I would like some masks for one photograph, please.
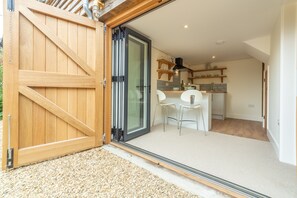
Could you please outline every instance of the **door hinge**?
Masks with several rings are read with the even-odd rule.
[[[112,82],[124,82],[125,81],[125,77],[123,76],[112,76]]]
[[[15,9],[15,4],[14,0],[7,0],[7,10],[11,12],[13,12]]]
[[[119,141],[123,140],[123,130],[121,128],[117,128],[113,127],[111,130],[111,132],[113,136],[113,140],[115,140],[119,142]]]
[[[7,168],[13,168],[13,164],[14,150],[13,148],[9,148],[8,150],[7,148]]]
[[[7,164],[6,162],[7,168],[13,168],[13,164],[14,150],[15,149],[11,148],[11,143],[10,145],[11,141],[11,116],[12,115],[8,114],[7,119],[8,123],[7,128],[8,126],[7,130],[8,134],[7,133],[8,137],[7,148],[8,148],[7,151]]]
[[[107,83],[106,78],[105,78],[101,81],[101,83],[105,89],[106,86],[106,81]]]

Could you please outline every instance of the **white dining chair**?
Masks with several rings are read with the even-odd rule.
[[[159,90],[156,91],[157,99],[157,103],[155,108],[154,113],[153,119],[152,126],[154,126],[155,120],[156,112],[159,106],[161,108],[163,120],[163,131],[165,131],[165,123],[168,124],[168,118],[175,120],[178,122],[177,110],[176,105],[175,103],[166,102],[166,97],[165,93]],[[168,115],[170,109],[173,109],[176,113],[176,118],[170,117],[168,117],[169,113]]]
[[[203,97],[201,92],[197,90],[186,90],[188,91],[184,91],[181,95],[181,98],[180,98],[182,102],[180,105],[179,116],[180,114],[179,121],[179,135],[181,135],[181,130],[183,121],[192,121],[196,122],[197,128],[197,130],[199,130],[198,115],[199,111],[201,113],[204,130],[205,135],[206,135],[205,124],[203,114],[203,110],[201,105],[202,99]],[[184,112],[185,109],[190,110],[196,110],[196,121],[192,120],[183,120]]]

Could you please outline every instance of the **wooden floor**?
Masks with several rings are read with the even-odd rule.
[[[234,119],[230,119],[228,118],[224,120],[219,120],[213,119],[212,122],[212,127],[211,131],[232,135],[249,138],[265,141],[269,141],[267,135],[266,131],[262,127],[262,122],[244,120]]]

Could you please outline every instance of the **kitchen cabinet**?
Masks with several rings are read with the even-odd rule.
[[[163,74],[167,74],[168,76],[168,82],[171,78],[171,77],[176,73],[171,70],[171,69],[174,65],[175,67],[175,63],[168,61],[164,59],[159,59],[157,60],[158,62],[158,68],[157,73],[158,71],[158,79],[160,79]],[[166,65],[167,67],[166,69],[162,69],[162,65]]]
[[[219,119],[224,120],[226,115],[226,93],[213,93],[212,96],[212,118],[215,119]]]
[[[224,72],[223,71],[227,69],[227,68],[225,67],[221,68],[207,69],[197,70],[193,70],[188,72],[190,73],[192,77],[187,78],[191,81],[191,82],[192,84],[194,79],[202,79],[217,78],[221,79],[221,83],[223,83],[223,79],[227,77],[228,76],[224,75]],[[211,72],[213,71],[220,71],[220,74],[216,74],[212,76],[208,74],[206,74],[199,76],[194,76],[195,73],[199,73],[203,72],[204,73]]]

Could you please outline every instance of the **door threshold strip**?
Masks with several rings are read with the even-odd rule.
[[[144,158],[157,164],[164,167],[176,172],[196,181],[218,190],[229,195],[237,197],[248,197],[265,198],[269,198],[269,196],[263,194],[231,182],[207,173],[193,168],[189,166],[183,164],[167,158],[132,145],[124,142],[120,142],[113,141],[111,144],[136,155],[139,154],[138,156]]]

